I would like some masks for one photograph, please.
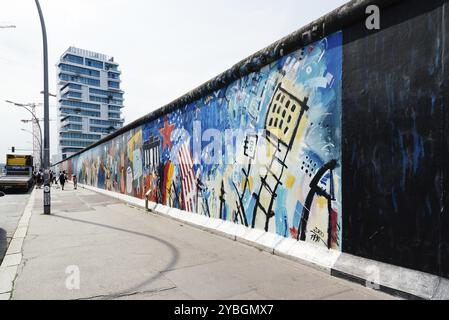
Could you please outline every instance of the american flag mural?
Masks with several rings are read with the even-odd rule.
[[[177,156],[179,166],[181,174],[182,196],[182,202],[185,210],[191,212],[196,212],[196,198],[197,194],[196,181],[193,168],[193,162],[191,153],[189,149],[189,142],[187,141],[180,146]]]

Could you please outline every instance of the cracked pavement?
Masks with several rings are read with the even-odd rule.
[[[188,226],[174,220],[138,209],[106,196],[82,189],[74,190],[69,184],[65,191],[52,188],[52,215],[42,215],[42,192],[36,194],[33,212],[22,252],[23,257],[15,283],[12,298],[19,299],[223,299],[392,299],[389,295],[331,276],[311,268],[259,250],[253,247]],[[73,285],[79,278],[79,288]]]

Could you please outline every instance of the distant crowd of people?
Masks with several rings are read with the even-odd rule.
[[[62,190],[64,190],[64,187],[68,179],[68,177],[65,171],[60,172],[58,176],[54,171],[50,170],[49,173],[49,177],[50,185],[51,187],[54,183],[56,186],[60,185]],[[44,173],[42,169],[39,169],[39,171],[35,171],[33,174],[34,181],[36,185],[37,189],[41,189],[45,182]],[[77,178],[75,174],[73,174],[72,177],[72,181],[74,185],[74,189],[77,189]]]

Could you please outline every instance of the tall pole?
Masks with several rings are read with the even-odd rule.
[[[46,29],[44,19],[40,5],[38,0],[35,0],[36,5],[39,15],[41,25],[43,42],[43,56],[44,78],[44,162],[43,166],[45,171],[44,194],[44,214],[51,214],[50,201],[50,192],[49,171],[50,167],[49,142],[49,97],[48,74],[48,59],[47,40]]]
[[[34,124],[36,124],[38,126],[40,138],[40,162],[41,168],[43,165],[43,157],[42,138],[42,130],[40,125],[39,120],[36,116],[35,111],[35,106],[34,104],[29,107],[33,108],[31,110],[26,107],[25,105],[15,104],[16,105],[25,109],[32,114],[33,118],[34,118],[33,125],[33,130],[34,128]]]
[[[39,157],[39,163],[41,167],[42,165],[42,138],[41,140],[42,135],[38,136],[36,135],[34,127],[34,120],[33,123],[33,131],[30,131],[22,128],[21,130],[25,132],[31,133],[33,137],[33,152],[35,152],[38,148],[40,156]],[[36,142],[37,140],[37,143]],[[37,148],[36,146],[37,145]]]
[[[15,105],[15,106],[23,108],[29,112],[32,116],[31,122],[36,124],[39,130],[41,148],[40,149],[40,159],[41,167],[43,164],[43,157],[42,140],[43,142],[42,135],[42,129],[40,125],[40,122],[35,113],[35,108],[36,104],[33,103],[27,104],[18,103],[13,101],[7,100],[4,101],[6,102]],[[27,122],[30,120],[22,120],[22,122]]]

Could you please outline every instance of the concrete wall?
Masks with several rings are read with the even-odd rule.
[[[60,169],[76,174],[80,183],[140,198],[147,194],[152,201],[210,217],[218,218],[367,258],[448,277],[449,262],[447,197],[448,165],[447,112],[444,108],[447,83],[444,66],[447,25],[443,14],[447,9],[445,1],[355,1],[247,59],[203,86],[161,109],[129,125],[112,136],[59,164]],[[381,7],[381,30],[366,30],[364,8],[373,2]]]

